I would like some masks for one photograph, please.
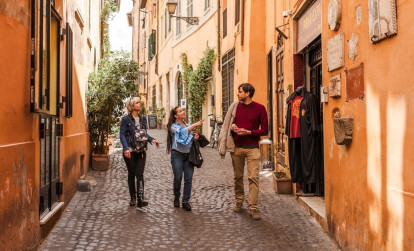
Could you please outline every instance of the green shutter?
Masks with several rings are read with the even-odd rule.
[[[149,61],[151,61],[155,54],[156,50],[156,31],[154,30],[152,30],[152,32],[149,38],[148,43],[148,57]]]

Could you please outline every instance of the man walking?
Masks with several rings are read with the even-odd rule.
[[[268,119],[266,110],[264,106],[252,100],[255,90],[251,84],[244,83],[239,86],[237,95],[239,102],[234,102],[230,107],[227,113],[219,138],[219,151],[223,158],[227,150],[231,153],[232,162],[234,170],[234,185],[236,202],[233,211],[241,213],[244,199],[244,187],[243,183],[244,167],[245,161],[247,161],[247,169],[249,185],[249,208],[251,217],[256,220],[260,220],[260,215],[258,207],[257,200],[259,189],[259,167],[260,157],[259,144],[260,136],[264,136],[268,134]]]

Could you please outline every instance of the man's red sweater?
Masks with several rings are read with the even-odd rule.
[[[251,135],[238,135],[234,132],[232,132],[233,137],[234,141],[236,147],[241,147],[246,146],[248,147],[257,146],[261,136],[268,135],[268,118],[266,110],[264,106],[256,102],[252,101],[251,103],[247,105],[241,102],[238,104],[235,119],[233,123],[237,125],[238,128],[243,128],[251,131]]]

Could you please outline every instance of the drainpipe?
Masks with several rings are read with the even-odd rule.
[[[160,33],[159,35],[160,30],[159,23],[159,1],[157,1],[156,4],[156,16],[157,22],[156,43],[156,47],[155,64],[155,74],[158,75],[158,63],[159,43],[159,39]]]
[[[218,65],[218,71],[221,72],[221,18],[220,20],[221,15],[220,0],[217,0],[218,18],[218,24],[217,35],[217,39],[218,43],[217,43]]]
[[[241,0],[241,13],[242,11],[241,16],[241,46],[245,45],[244,44],[244,23],[245,13],[244,15],[245,11],[245,0]]]

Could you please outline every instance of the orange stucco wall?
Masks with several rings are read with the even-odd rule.
[[[234,47],[235,49],[234,86],[234,100],[237,100],[237,88],[241,83],[248,82],[252,84],[255,88],[255,93],[253,100],[267,106],[267,93],[266,62],[267,48],[265,48],[266,28],[266,15],[257,15],[257,13],[265,13],[266,9],[266,5],[257,1],[245,1],[245,9],[244,13],[245,17],[244,36],[243,47],[241,44],[242,34],[241,27],[239,28],[240,32],[237,32],[237,28],[234,23],[235,17],[235,2],[230,1],[226,3],[227,13],[227,36],[222,41],[222,56]],[[240,21],[242,21],[242,12],[241,14]],[[222,14],[224,10],[224,6],[221,12]]]
[[[33,124],[35,120],[29,113],[29,77],[27,73],[30,67],[29,46],[29,4],[25,1],[19,1],[12,6],[4,1],[0,1],[0,32],[2,36],[0,44],[0,54],[2,58],[0,62],[0,80],[1,86],[0,103],[1,107],[0,118],[2,130],[0,130],[0,237],[0,246],[5,250],[31,247],[40,240],[40,227],[38,217],[38,200],[39,194],[37,173],[38,167],[35,163],[35,145],[32,134],[34,129]]]
[[[1,36],[0,49],[0,81],[1,85],[0,100],[0,120],[2,125],[0,133],[0,246],[2,250],[34,250],[56,221],[60,214],[58,213],[45,225],[41,226],[39,216],[40,165],[39,114],[30,112],[30,14],[31,7],[28,1],[21,0],[15,1],[0,0],[0,32]],[[63,183],[63,194],[59,197],[59,201],[68,204],[76,191],[77,180],[89,170],[89,135],[87,128],[85,113],[85,96],[87,75],[93,70],[93,49],[89,48],[86,42],[87,34],[95,40],[99,59],[99,31],[81,31],[76,29],[76,23],[73,10],[76,6],[75,0],[67,1],[65,6],[62,0],[58,0],[54,2],[62,19],[61,26],[69,22],[74,31],[75,44],[74,49],[73,104],[73,116],[66,119],[64,109],[61,110],[60,121],[64,126],[64,136],[59,138],[59,171],[60,179]],[[65,97],[66,41],[66,35],[64,40],[60,42],[60,94]],[[99,10],[92,20],[99,21]],[[80,39],[75,38],[82,34]],[[82,49],[82,53],[76,52]]]
[[[414,188],[412,163],[414,158],[412,154],[414,131],[411,126],[413,122],[414,88],[409,76],[414,70],[413,58],[414,50],[410,45],[414,37],[414,30],[411,25],[414,1],[397,1],[398,19],[398,35],[373,45],[369,41],[369,16],[368,1],[342,1],[342,21],[338,32],[329,31],[327,20],[328,0],[323,0],[323,42],[323,82],[326,87],[331,76],[341,73],[341,97],[336,99],[330,98],[328,103],[324,105],[324,125],[326,204],[327,219],[330,232],[344,249],[387,250],[410,250],[414,245]],[[326,60],[327,40],[340,32],[345,32],[345,67],[328,73]],[[347,102],[345,68],[351,69],[359,65],[364,64],[365,99],[361,100],[351,100]],[[354,117],[354,122],[352,143],[346,146],[338,146],[334,140],[332,110],[338,107],[342,117]],[[359,36],[358,47],[359,53],[354,62],[348,58],[348,41],[353,33]],[[361,22],[358,26],[355,17],[355,9],[361,4]]]

